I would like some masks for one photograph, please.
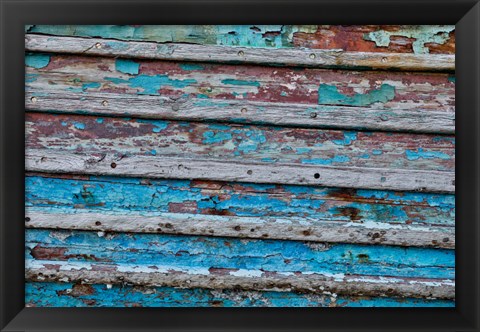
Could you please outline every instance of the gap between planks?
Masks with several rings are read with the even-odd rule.
[[[25,166],[27,171],[55,173],[73,173],[97,175],[109,175],[135,177],[209,180],[266,183],[296,184],[351,188],[374,189],[404,191],[432,192],[455,193],[455,172],[355,167],[279,164],[243,162],[224,160],[211,160],[193,159],[159,156],[121,155],[109,153],[82,154],[66,151],[50,149],[26,149],[26,155]]]
[[[108,39],[95,38],[63,37],[43,35],[27,34],[25,38],[25,51],[78,54],[111,57],[121,57],[147,59],[233,63],[249,63],[267,65],[284,65],[323,68],[344,68],[390,70],[427,71],[442,71],[453,72],[455,68],[455,55],[435,54],[387,53],[367,52],[348,52],[341,50],[295,49],[275,49],[188,44],[123,41]]]
[[[202,121],[215,121],[305,127],[347,129],[358,129],[378,131],[393,131],[427,133],[455,134],[455,113],[419,110],[402,110],[376,109],[361,107],[329,106],[319,106],[302,104],[228,100],[208,100],[197,98],[180,98],[176,100],[166,97],[142,95],[142,96],[124,94],[91,92],[83,94],[56,91],[48,89],[31,89],[27,91],[25,100],[26,110],[34,111],[116,116],[123,116],[154,119]]]
[[[104,213],[78,212],[71,214],[46,212],[28,209],[26,214],[25,223],[26,228],[41,228],[111,232],[152,233],[248,238],[289,240],[340,243],[373,244],[428,247],[455,249],[455,227],[423,226],[416,226],[396,224],[384,222],[336,222],[303,218],[242,217],[232,216],[218,216],[174,213],[164,213],[154,216],[134,213],[113,215]]]
[[[299,272],[267,272],[259,270],[247,270],[237,269],[218,272],[205,268],[184,269],[171,266],[155,266],[149,267],[141,265],[121,264],[117,265],[96,263],[38,260],[26,259],[25,279],[32,281],[63,282],[78,282],[96,284],[129,284],[146,286],[218,289],[236,289],[266,291],[299,292],[364,296],[408,297],[434,299],[455,299],[455,280],[367,276],[363,275],[327,274]]]

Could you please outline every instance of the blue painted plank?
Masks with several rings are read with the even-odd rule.
[[[26,295],[26,306],[49,307],[336,307],[454,307],[456,302],[445,300],[434,300],[403,298],[383,298],[339,296],[335,298],[330,296],[311,294],[302,294],[291,292],[257,292],[226,290],[186,289],[167,287],[139,287],[95,284],[87,285],[64,283],[28,282],[25,289]]]
[[[243,216],[250,217],[297,217],[350,222],[386,222],[417,225],[434,225],[453,226],[455,222],[455,196],[448,194],[438,194],[329,188],[308,186],[275,185],[177,180],[162,180],[131,178],[101,177],[85,177],[55,178],[39,176],[27,176],[25,180],[25,206],[65,213],[88,210],[109,214],[134,212],[151,214],[160,213],[183,213]]]
[[[296,241],[264,240],[196,236],[181,236],[161,234],[134,234],[118,233],[100,237],[96,232],[80,231],[54,231],[38,229],[27,229],[26,234],[26,258],[44,260],[92,261],[109,264],[137,264],[147,266],[155,265],[162,266],[174,266],[184,268],[203,268],[240,269],[285,272],[314,272],[334,274],[339,273],[360,275],[455,279],[455,250],[375,245],[336,244],[329,245]]]

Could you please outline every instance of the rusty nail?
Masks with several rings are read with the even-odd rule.
[[[117,164],[116,166],[116,163],[112,162],[111,164],[111,168],[116,168]]]

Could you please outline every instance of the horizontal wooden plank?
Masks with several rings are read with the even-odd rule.
[[[132,213],[120,215],[109,215],[102,213],[76,213],[72,214],[56,213],[28,209],[26,213],[26,228],[37,228],[64,229],[112,232],[157,233],[188,235],[203,235],[210,236],[294,240],[335,243],[340,242],[348,243],[371,244],[381,243],[387,245],[437,247],[450,249],[455,248],[455,229],[451,227],[432,227],[404,225],[395,225],[380,222],[360,223],[349,223],[293,218],[210,216],[178,213],[170,214],[149,215]]]
[[[325,275],[314,273],[268,273],[261,271],[236,270],[235,272],[213,273],[206,269],[202,270],[188,271],[171,267],[162,267],[150,268],[146,266],[131,265],[113,266],[91,263],[27,260],[25,278],[30,281],[65,282],[79,282],[109,284],[121,284],[125,283],[144,286],[219,289],[240,289],[248,291],[262,291],[307,292],[331,295],[368,296],[392,296],[437,299],[455,299],[455,283],[451,280],[441,280],[433,279],[429,280],[385,277],[370,277],[335,275]]]
[[[287,292],[230,290],[213,290],[197,288],[145,287],[125,285],[66,283],[26,282],[26,307],[454,307],[456,302],[448,300],[434,300],[406,298],[356,297],[337,295]]]
[[[63,174],[35,174],[27,173],[25,180],[25,206],[29,209],[41,209],[48,212],[68,214],[85,212],[120,215],[130,214],[159,215],[166,213],[176,213],[195,214],[207,216],[223,216],[264,218],[268,217],[319,220],[324,220],[346,224],[353,223],[405,225],[446,228],[455,226],[455,196],[450,194],[439,194],[412,192],[379,191],[366,189],[332,188],[315,186],[281,185],[166,179],[127,178]]]
[[[89,55],[164,60],[233,63],[252,63],[272,66],[279,65],[324,68],[343,68],[424,71],[455,71],[455,56],[447,54],[416,54],[364,52],[346,52],[342,50],[294,49],[276,49],[187,44],[179,43],[159,43],[110,40],[95,38],[59,37],[26,34],[25,39],[25,47],[27,51]]]
[[[97,37],[131,41],[131,40],[156,42],[191,43],[207,45],[218,45],[275,48],[289,48],[342,49],[346,51],[389,52],[422,54],[435,53],[455,54],[455,26],[451,25],[305,25],[100,25],[30,25],[25,28],[26,33],[45,34],[63,36]]]
[[[189,159],[203,159],[217,161],[259,162],[272,165],[279,163],[309,165],[419,170],[446,171],[454,172],[455,168],[455,136],[378,132],[364,132],[306,128],[288,128],[248,125],[184,122],[123,118],[111,118],[90,116],[40,113],[27,113],[25,117],[26,147],[34,149],[53,149],[73,151],[83,153],[114,153],[120,156],[143,155],[160,158],[165,156]]]
[[[49,149],[28,149],[26,153],[25,167],[27,171],[58,173],[71,173],[97,175],[107,175],[160,178],[191,179],[264,183],[302,184],[352,188],[366,188],[388,190],[443,192],[451,193],[455,191],[455,172],[392,169],[311,165],[275,164],[275,167],[267,163],[189,159],[176,157],[136,155],[123,157],[116,154],[105,153],[96,155]]]
[[[161,97],[145,95],[140,97],[136,95],[115,93],[91,92],[87,94],[81,94],[74,92],[60,91],[44,88],[33,88],[26,92],[25,101],[26,110],[112,116],[129,116],[141,118],[201,121],[209,121],[276,125],[285,126],[392,131],[451,134],[455,133],[455,113],[417,110],[388,110],[363,107],[333,106],[315,106],[296,103],[280,103],[252,101],[206,99],[194,97],[183,97],[178,99],[170,97]]]
[[[314,105],[359,107],[359,111],[367,107],[377,110],[415,110],[441,112],[453,112],[455,108],[455,77],[445,73],[430,73],[336,70],[307,68],[275,67],[239,64],[235,65],[170,61],[135,60],[62,54],[46,54],[35,53],[26,55],[26,90],[70,92],[79,92],[79,100],[92,92],[117,93],[127,95],[152,95],[179,99],[183,97],[202,98],[207,102],[213,99],[305,104]]]
[[[455,275],[455,251],[447,249],[391,246],[383,245],[367,245],[336,243],[328,243],[267,239],[254,239],[225,237],[163,234],[153,233],[114,233],[85,231],[40,229],[28,228],[25,235],[25,250],[26,259],[78,262],[96,262],[100,264],[115,265],[131,264],[138,265],[210,270],[210,272],[219,274],[231,272],[235,276],[237,269],[258,271],[262,270],[264,274],[286,272],[357,275],[383,277],[453,279]]]

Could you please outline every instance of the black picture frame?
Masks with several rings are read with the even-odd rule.
[[[480,3],[470,0],[449,1],[441,0],[398,1],[352,0],[323,1],[247,0],[240,1],[212,0],[149,1],[120,0],[114,1],[0,0],[1,99],[1,170],[1,246],[0,327],[5,331],[90,331],[97,330],[120,331],[200,331],[252,330],[269,331],[298,330],[343,331],[480,331],[479,298],[480,255],[479,218],[479,183],[480,27]],[[456,24],[456,30],[456,152],[456,291],[456,308],[367,308],[361,309],[333,308],[264,308],[260,309],[244,308],[130,308],[126,309],[108,308],[24,308],[24,45],[24,24],[146,24],[358,24]]]

